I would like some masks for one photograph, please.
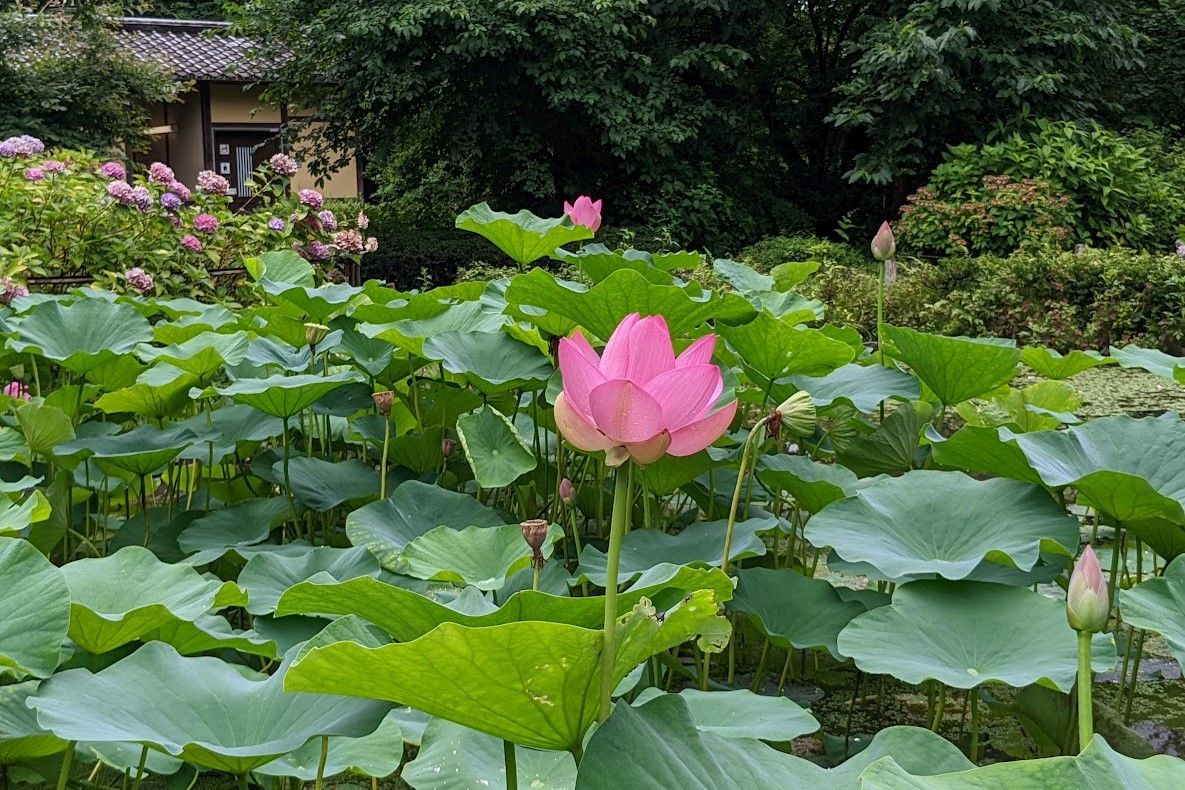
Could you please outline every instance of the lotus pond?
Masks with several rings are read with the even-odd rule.
[[[572,219],[500,214],[477,205],[457,225],[485,236],[520,267],[515,277],[404,294],[379,284],[317,284],[311,265],[289,252],[247,261],[259,302],[246,308],[84,289],[19,297],[1,311],[4,364],[16,378],[0,398],[0,786],[121,787],[703,788],[1185,787],[1185,763],[1170,754],[1185,695],[1185,425],[1177,413],[1087,418],[1075,379],[1113,366],[1185,383],[1185,360],[1136,346],[1067,354],[990,339],[941,337],[883,324],[874,339],[826,322],[825,305],[794,293],[816,265],[790,262],[767,273],[695,254],[608,250]],[[686,274],[710,266],[718,286],[706,289]],[[549,259],[579,271],[581,283],[556,277]]]

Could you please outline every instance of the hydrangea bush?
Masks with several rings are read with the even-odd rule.
[[[277,154],[253,174],[250,184],[254,197],[244,211],[231,211],[230,182],[212,171],[201,171],[192,187],[179,180],[168,165],[156,161],[142,174],[123,162],[83,150],[47,150],[39,139],[25,135],[0,141],[0,267],[5,293],[20,295],[29,276],[86,276],[113,290],[200,296],[224,295],[209,275],[210,270],[241,268],[243,260],[269,251],[290,249],[315,263],[319,276],[331,280],[344,278],[341,266],[376,248],[377,240],[364,234],[367,218],[339,218],[324,207],[324,196],[311,188],[292,193],[289,182],[300,166],[286,154]]]

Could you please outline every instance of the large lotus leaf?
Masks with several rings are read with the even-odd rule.
[[[849,498],[832,503],[807,521],[805,536],[815,546],[830,546],[843,560],[870,563],[890,578],[922,573],[936,573],[948,579],[966,578],[985,558],[1007,556],[1016,567],[1026,571],[1035,567],[1042,550],[1075,553],[1079,542],[1079,523],[1041,488],[1006,479],[977,480],[960,472],[921,470],[877,482]]]
[[[758,272],[748,265],[727,259],[716,259],[713,263],[712,269],[715,276],[727,283],[734,289],[743,293],[770,291],[774,290],[775,282],[773,277]]]
[[[41,491],[35,489],[31,495],[18,504],[14,502],[6,496],[0,496],[0,537],[16,537],[25,531],[31,524],[44,521],[51,517],[52,511],[50,503]]]
[[[626,581],[662,563],[682,565],[695,564],[720,567],[722,563],[727,521],[696,522],[674,535],[651,529],[633,530],[623,537],[619,560],[619,580]],[[766,545],[758,533],[778,528],[777,519],[767,516],[759,516],[736,522],[729,554],[730,561],[766,554]],[[585,546],[576,574],[577,579],[583,578],[602,587],[606,580],[607,556],[594,546]]]
[[[340,549],[325,546],[312,548],[300,555],[284,556],[271,553],[260,553],[252,556],[238,576],[238,585],[248,593],[247,611],[252,614],[264,614],[273,612],[281,596],[287,589],[316,575],[322,582],[330,580],[339,582],[361,576],[378,577],[381,569],[376,558],[365,548]]]
[[[115,435],[97,435],[78,438],[60,445],[55,449],[55,454],[62,457],[81,452],[97,460],[99,467],[105,471],[119,470],[135,475],[149,475],[160,469],[174,459],[184,450],[199,441],[204,441],[206,437],[200,437],[188,428],[175,425],[163,430],[152,425],[139,425],[129,431]]]
[[[739,357],[744,368],[762,388],[769,387],[776,380],[795,375],[825,375],[851,362],[856,354],[849,345],[834,339],[817,329],[801,328],[763,312],[749,323],[737,326],[720,326],[720,333]]]
[[[388,776],[397,770],[403,758],[403,735],[396,711],[390,711],[375,731],[358,737],[332,736],[328,738],[327,759],[322,776],[326,778],[347,772],[380,778]],[[314,738],[298,749],[254,770],[255,775],[294,777],[304,782],[312,781],[317,777],[322,745],[321,738]]]
[[[744,295],[758,311],[767,313],[780,320],[794,324],[821,321],[825,314],[825,306],[820,300],[806,297],[793,292],[783,293],[773,291],[751,292]]]
[[[146,744],[203,768],[242,774],[302,746],[310,738],[323,735],[363,736],[374,731],[391,708],[385,703],[318,694],[288,694],[284,690],[288,664],[266,679],[251,678],[221,659],[210,657],[184,657],[163,643],[153,642],[98,673],[79,668],[54,675],[29,702],[41,726],[68,740],[136,742]]]
[[[872,761],[891,753],[919,774],[963,770],[973,766],[952,743],[928,730],[911,727],[891,727],[879,732],[865,749],[830,771],[809,761],[773,749],[754,739],[727,738],[697,729],[690,708],[681,695],[665,695],[641,707],[617,704],[611,717],[591,736],[580,767],[576,790],[618,790],[622,788],[676,788],[683,790],[718,790],[722,788],[809,788],[821,790],[859,790],[861,773]]]
[[[365,336],[356,329],[356,324],[351,318],[339,317],[329,325],[342,332],[342,340],[336,351],[345,355],[349,362],[372,376],[376,377],[383,373],[392,362],[394,351],[391,345],[381,340]]]
[[[399,777],[415,790],[471,790],[475,788],[506,788],[504,744],[496,738],[440,718],[432,718],[425,729],[416,759],[407,764]],[[576,765],[570,753],[542,751],[515,746],[516,758],[517,790],[572,790],[576,782]]]
[[[267,337],[255,337],[250,342],[245,361],[256,368],[277,367],[285,371],[307,371],[313,354],[305,343],[295,346],[279,338]]]
[[[196,432],[211,427],[221,435],[223,441],[233,445],[240,442],[247,443],[264,441],[281,435],[283,428],[282,420],[262,412],[250,406],[237,404],[228,404],[209,413],[208,417],[204,414],[200,414],[182,423]]]
[[[37,692],[38,681],[28,681],[0,687],[0,766],[60,753],[65,747],[65,742],[38,726],[34,712],[26,705],[26,700]]]
[[[981,581],[1020,587],[1030,587],[1051,583],[1065,572],[1072,560],[1060,547],[1057,553],[1043,553],[1038,563],[1030,571],[1023,571],[1010,564],[1007,557],[1000,557],[1000,562],[985,560],[975,567],[964,579],[968,581]],[[923,579],[941,579],[940,574],[934,573],[891,576],[880,571],[876,566],[866,562],[849,562],[832,553],[827,557],[827,566],[830,571],[851,577],[862,576],[870,580],[892,582],[896,584],[903,584]]]
[[[723,295],[701,289],[693,284],[685,287],[653,285],[640,273],[623,268],[591,288],[576,283],[558,280],[540,268],[515,276],[506,290],[509,312],[553,335],[567,335],[578,327],[583,327],[600,339],[607,340],[622,319],[632,313],[664,316],[674,337],[684,335],[710,319],[740,321],[754,314],[753,308],[738,295],[729,294],[740,305]]]
[[[495,488],[511,485],[522,475],[536,468],[537,461],[530,447],[506,417],[492,406],[484,405],[479,410],[462,416],[457,419],[458,436],[478,484],[484,488]]]
[[[824,579],[809,578],[791,569],[746,568],[738,572],[736,593],[728,606],[731,610],[749,615],[776,646],[799,648],[825,647],[834,657],[841,658],[837,644],[837,636],[851,620],[866,611],[866,607],[856,600],[845,600],[837,589]]]
[[[1081,398],[1069,384],[1057,381],[1041,381],[1021,389],[1004,388],[982,400],[976,399],[959,404],[956,410],[968,425],[983,427],[1005,425],[1018,432],[1025,432],[1058,429],[1064,424],[1075,424],[1081,421],[1073,414],[1082,404]]]
[[[1149,579],[1130,589],[1119,591],[1119,603],[1124,622],[1162,634],[1180,665],[1185,667],[1185,558],[1179,557],[1168,565],[1162,577]]]
[[[75,432],[72,422],[65,412],[56,407],[42,403],[27,402],[16,410],[17,423],[28,447],[34,453],[44,455],[52,453],[57,446],[75,438]]]
[[[530,565],[532,551],[523,538],[521,527],[516,524],[494,527],[469,527],[460,531],[447,526],[435,527],[407,544],[400,557],[400,572],[416,578],[451,582],[475,587],[484,591],[500,589],[509,577]],[[563,530],[553,523],[549,527],[541,552],[545,559],[551,555],[554,542],[563,538]]]
[[[130,305],[110,303],[96,299],[84,299],[67,306],[57,302],[42,303],[25,315],[8,319],[8,325],[17,332],[17,337],[8,339],[8,346],[18,352],[28,352],[40,355],[75,373],[85,373],[105,363],[131,353],[138,343],[151,341],[153,336],[149,322]]]
[[[672,493],[677,489],[694,481],[702,474],[722,463],[713,458],[708,452],[702,451],[693,455],[680,457],[665,455],[656,462],[634,469],[635,481],[648,493],[660,496]]]
[[[926,403],[919,401],[902,405],[889,414],[873,432],[858,436],[840,448],[837,460],[863,478],[879,474],[897,474],[912,468],[916,462],[921,436],[933,414],[932,408]]]
[[[321,577],[294,585],[283,594],[276,609],[277,614],[358,615],[386,631],[399,642],[409,642],[447,621],[472,627],[490,626],[520,621],[547,621],[595,629],[603,627],[604,599],[599,597],[567,597],[529,590],[524,590],[511,595],[501,607],[485,612],[461,611],[455,603],[451,606],[419,593],[368,577],[360,577],[339,583],[330,583]],[[631,608],[645,598],[660,606],[674,603],[695,590],[710,589],[719,601],[727,601],[733,593],[732,582],[718,569],[700,569],[664,564],[644,574],[629,588],[618,595],[619,609]]]
[[[399,555],[410,541],[437,526],[447,526],[459,529],[469,526],[498,526],[506,524],[506,519],[493,509],[483,505],[472,496],[451,491],[423,482],[412,480],[402,484],[386,499],[372,503],[350,513],[346,521],[346,534],[354,546],[364,546],[377,555],[382,565],[392,571],[396,568]]]
[[[70,623],[70,593],[61,571],[53,565],[29,541],[13,538],[0,538],[0,579],[4,579],[5,591],[0,596],[0,675],[47,677],[58,664],[60,651]]]
[[[140,639],[145,642],[158,641],[172,645],[181,655],[194,655],[229,650],[236,650],[246,654],[256,655],[275,660],[281,652],[275,640],[251,630],[246,631],[235,629],[223,616],[215,614],[204,614],[192,621],[174,619],[143,635]]]
[[[1077,489],[1079,502],[1092,505],[1139,536],[1158,553],[1169,559],[1185,552],[1185,423],[1175,414],[1165,414],[1158,418],[1104,417],[1064,431],[1049,431],[1011,436],[1045,485],[1055,489],[1071,486]]]
[[[1123,368],[1140,368],[1168,379],[1185,383],[1185,357],[1176,357],[1155,349],[1140,348],[1132,343],[1123,348],[1111,347],[1110,352],[1111,358],[1118,362]]]
[[[601,244],[585,244],[577,252],[570,252],[561,248],[556,250],[554,255],[556,259],[570,264],[583,271],[594,284],[602,281],[618,270],[624,268],[632,269],[640,274],[649,282],[660,285],[670,285],[676,281],[666,266],[660,268],[655,265],[655,257],[647,252],[631,249],[611,250]],[[683,263],[685,268],[697,268],[702,262],[702,257],[697,253],[684,253]],[[660,258],[665,264],[672,256],[664,256]]]
[[[490,241],[520,266],[524,266],[540,258],[551,255],[557,248],[574,241],[589,239],[594,236],[594,232],[585,226],[577,225],[567,215],[553,219],[539,217],[525,209],[513,214],[493,211],[486,202],[471,207],[460,214],[456,220],[456,227],[478,234]]]
[[[1161,790],[1185,785],[1185,761],[1168,755],[1157,755],[1144,759],[1133,759],[1112,749],[1102,736],[1096,734],[1080,755],[1004,762],[973,769],[926,776],[900,766],[898,755],[890,754],[869,765],[860,776],[861,786],[867,790],[1013,790],[1119,790]]]
[[[326,376],[307,374],[288,376],[280,374],[260,379],[241,379],[226,387],[213,387],[215,393],[229,397],[237,403],[247,404],[267,414],[284,419],[293,417],[338,387],[361,380],[360,374],[355,371],[347,371]]]
[[[234,505],[212,511],[194,521],[176,537],[179,548],[185,553],[196,552],[200,555],[190,559],[191,564],[203,564],[214,560],[236,547],[247,546],[260,543],[266,540],[271,530],[290,517],[291,511],[286,497],[248,499]]]
[[[263,253],[259,256],[244,259],[244,266],[255,281],[259,281],[266,277],[273,282],[298,284],[310,287],[314,285],[314,270],[312,264],[292,250],[281,250]]]
[[[1041,347],[1031,346],[1021,349],[1020,358],[1022,363],[1046,379],[1057,380],[1066,379],[1091,368],[1114,363],[1114,359],[1106,357],[1093,350],[1073,350],[1065,355],[1055,350]]]
[[[1014,435],[1008,428],[966,426],[945,440],[940,437],[928,436],[931,440],[932,458],[939,466],[974,472],[986,473],[1030,483],[1041,484],[1042,480],[1029,464],[1023,451],[1011,440]]]
[[[1066,621],[1064,603],[1021,588],[982,582],[917,581],[897,588],[890,606],[879,607],[853,619],[837,638],[840,653],[853,658],[858,667],[869,674],[888,674],[914,685],[931,678],[951,687],[968,689],[995,680],[1018,688],[1039,682],[1068,693],[1074,682],[1077,666],[1077,637]],[[1093,662],[1096,671],[1111,669],[1116,656],[1110,636],[1096,635]]]
[[[236,366],[245,359],[248,348],[248,333],[243,330],[228,334],[213,332],[204,332],[182,343],[161,348],[142,343],[135,349],[138,357],[148,363],[165,363],[199,377],[206,377],[218,371],[224,366]]]
[[[764,486],[773,491],[787,491],[798,506],[809,513],[816,513],[832,502],[853,495],[872,481],[858,479],[855,473],[840,464],[820,464],[807,456],[786,455],[762,455],[757,462],[757,476]]]
[[[420,317],[404,318],[388,323],[362,323],[357,330],[367,337],[385,341],[418,357],[423,355],[426,339],[448,332],[475,333],[497,333],[508,320],[506,316],[490,310],[480,301],[465,301],[453,304],[437,304],[434,311]]]
[[[896,369],[874,364],[868,365],[849,363],[822,377],[794,376],[788,379],[794,387],[808,392],[817,406],[824,407],[840,401],[846,401],[862,412],[870,412],[886,399],[895,398],[911,401],[919,399],[921,395],[919,383],[915,377]]]
[[[819,723],[809,712],[784,696],[775,697],[759,695],[747,689],[719,692],[706,692],[695,689],[684,689],[679,695],[686,704],[697,730],[714,734],[727,738],[756,739],[768,741],[789,741],[819,729]],[[653,700],[664,695],[659,689],[652,687],[640,693],[633,703],[638,706],[648,704]]]
[[[597,718],[602,631],[533,620],[475,629],[447,622],[411,642],[368,647],[352,642],[338,642],[314,649],[299,658],[288,672],[285,688],[291,691],[311,690],[393,700],[518,744],[546,749],[578,750],[585,732]],[[617,652],[613,659],[615,682],[620,682],[635,666],[649,656],[700,635],[704,648],[719,649],[728,638],[728,624],[715,613],[719,604],[712,592],[700,589],[661,616],[645,598],[617,621]]]
[[[292,493],[297,502],[316,511],[327,511],[347,501],[361,500],[377,496],[380,490],[380,477],[373,467],[356,459],[332,462],[315,457],[296,456],[289,460],[289,472]],[[276,461],[271,468],[277,480],[283,480],[283,461]]]
[[[491,395],[513,390],[542,388],[556,369],[537,348],[517,340],[503,332],[472,332],[450,331],[436,334],[424,340],[422,354],[426,359],[440,362],[446,371],[463,377],[479,389]]]
[[[69,637],[82,648],[97,655],[141,638],[146,634],[176,620],[193,621],[213,608],[223,584],[216,580],[206,580],[189,565],[162,563],[150,550],[137,546],[127,546],[107,557],[75,560],[61,568],[69,588],[71,604]]]
[[[990,340],[940,336],[885,324],[882,328],[882,332],[891,345],[894,356],[906,363],[910,368],[934,394],[942,404],[951,405],[985,394],[1012,380],[1016,375],[1020,352],[1015,347]]]
[[[347,311],[351,304],[360,300],[363,289],[344,283],[328,283],[315,287],[275,281],[266,276],[259,282],[266,292],[300,309],[312,322],[326,324],[334,317]]]
[[[94,402],[94,407],[107,414],[131,414],[158,419],[174,415],[191,402],[189,391],[200,381],[196,376],[169,364],[162,363],[141,373],[133,384],[103,395]]]

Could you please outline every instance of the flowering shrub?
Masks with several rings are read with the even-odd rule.
[[[253,174],[251,188],[255,196],[246,211],[232,212],[229,181],[211,171],[201,171],[192,190],[166,164],[154,162],[143,175],[132,173],[122,161],[107,161],[84,149],[47,151],[39,139],[23,136],[0,141],[0,253],[4,261],[0,276],[6,277],[2,299],[20,295],[21,281],[30,276],[88,276],[115,290],[182,295],[212,295],[216,288],[208,274],[210,270],[240,268],[243,260],[272,250],[291,249],[317,264],[320,277],[340,278],[339,265],[374,250],[377,241],[362,234],[360,224],[326,209],[320,192],[306,188],[293,195],[288,186],[299,165],[287,155],[278,154]]]

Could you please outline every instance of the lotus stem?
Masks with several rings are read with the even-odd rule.
[[[741,462],[731,502],[723,548],[721,568],[726,574],[729,569],[729,559],[739,503],[746,473],[748,466],[748,461],[755,439],[759,434],[763,436],[765,426],[769,418],[765,417],[758,421],[750,432],[743,447]]]
[[[777,689],[777,696],[782,696],[783,694],[788,674],[791,666],[793,654],[793,646],[786,651],[786,657],[779,678]]]
[[[978,687],[973,687],[968,692],[968,698],[970,709],[970,734],[968,750],[968,758],[973,764],[978,764],[979,754],[980,726],[978,706]]]
[[[317,772],[315,779],[315,790],[322,790],[323,784],[323,779],[328,756],[328,742],[329,740],[327,735],[321,736],[321,744],[320,755]]]
[[[139,790],[143,779],[148,751],[148,745],[143,745],[139,761],[135,780],[133,784],[132,790]]]
[[[618,573],[621,545],[629,518],[632,495],[632,467],[627,464],[615,470],[615,485],[606,570],[601,677],[601,694],[599,720],[602,724],[607,721],[611,712],[611,699],[614,688],[614,675],[617,605]]]
[[[387,477],[387,467],[390,436],[390,432],[391,420],[389,415],[384,415],[384,437],[379,471],[380,475],[380,499],[386,499]]]
[[[65,750],[63,754],[57,785],[56,786],[57,790],[64,790],[67,786],[74,753],[75,741],[67,741]]]
[[[759,692],[763,684],[767,670],[767,663],[770,645],[768,636],[764,641],[758,664],[754,676],[752,683],[751,690],[755,693]],[[705,665],[707,662],[707,653],[705,659]]]
[[[1091,667],[1091,634],[1087,632],[1078,632],[1078,665],[1077,688],[1079,744],[1080,751],[1086,748],[1093,736],[1092,680]]]
[[[1138,676],[1142,655],[1144,640],[1146,633],[1142,628],[1137,639],[1135,660],[1131,678],[1131,684],[1126,697],[1123,714],[1123,720],[1125,725],[1130,724],[1133,704],[1137,691]]]
[[[939,684],[938,696],[930,729],[936,733],[939,731],[945,710],[945,706],[947,695],[947,687],[943,684]]]
[[[503,744],[504,748],[504,757],[506,777],[506,785],[507,790],[517,790],[518,786],[515,746],[510,740],[504,740]]]
[[[240,774],[238,778],[240,790],[249,790],[249,785],[248,772],[243,772],[245,773]]]

